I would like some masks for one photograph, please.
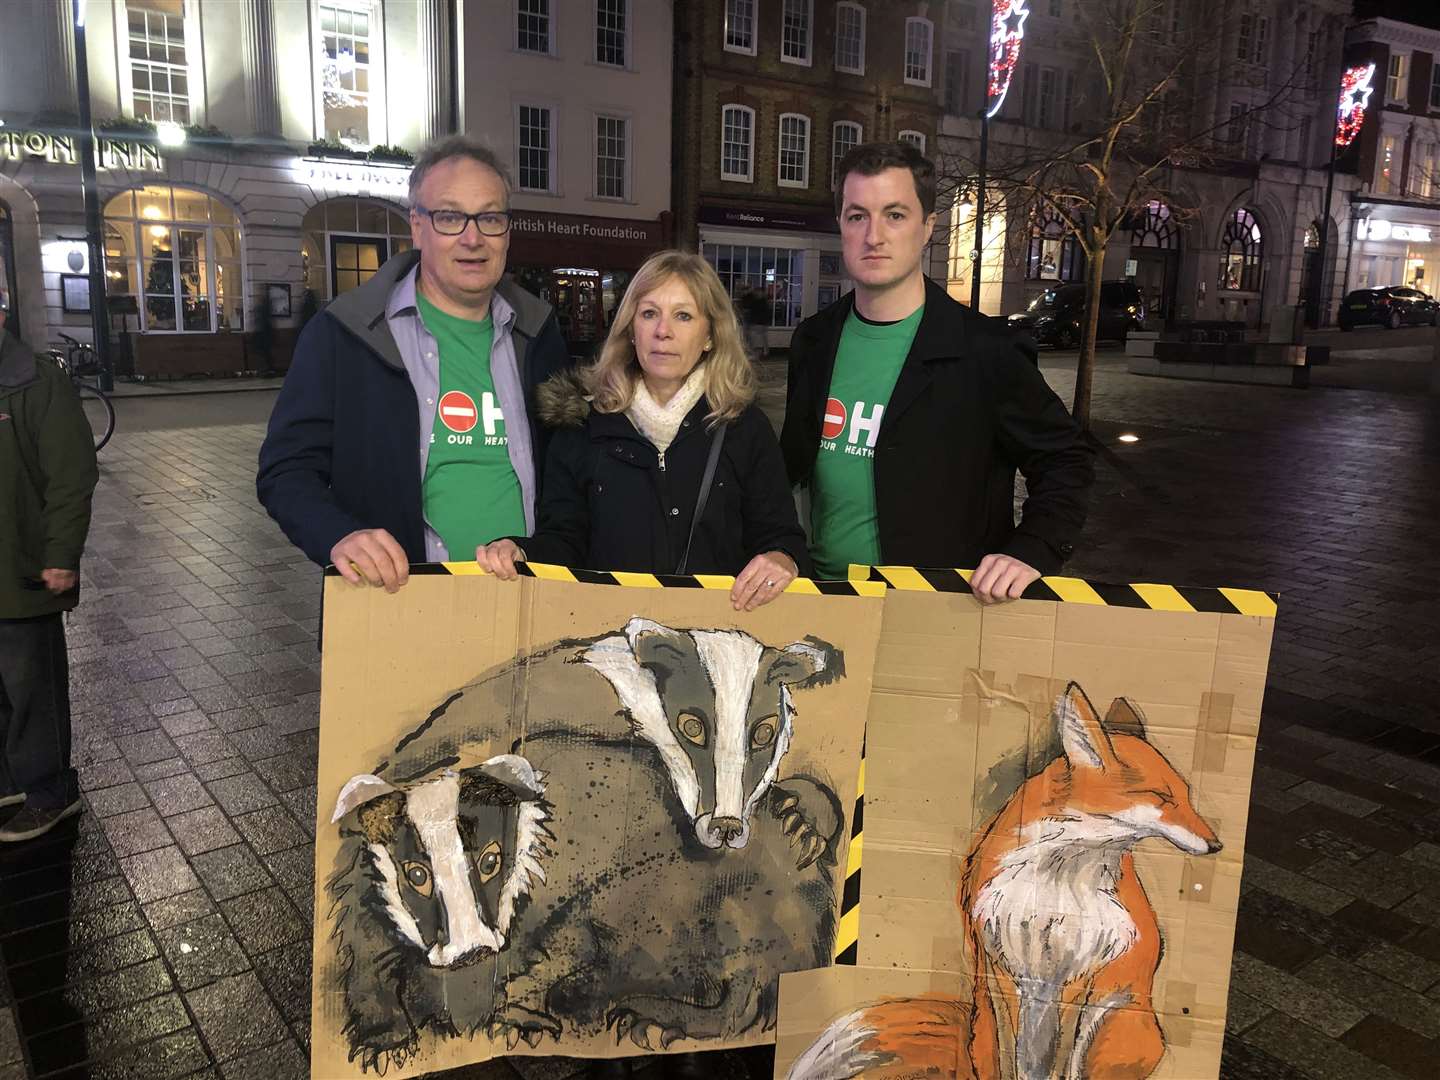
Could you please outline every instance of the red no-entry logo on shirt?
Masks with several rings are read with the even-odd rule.
[[[444,394],[439,401],[439,415],[442,422],[449,430],[459,433],[467,432],[476,426],[479,418],[474,400],[466,393],[459,391],[451,391]]]
[[[846,422],[847,413],[845,408],[839,400],[832,397],[827,400],[822,428],[822,436],[826,439],[835,439],[844,431]]]

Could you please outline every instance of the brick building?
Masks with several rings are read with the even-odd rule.
[[[773,343],[784,344],[797,321],[847,292],[833,205],[833,166],[847,149],[861,142],[905,137],[928,152],[933,147],[940,118],[939,42],[943,39],[945,3],[922,0],[871,0],[833,3],[810,0],[677,0],[675,14],[674,203],[677,241],[702,251],[736,297],[752,286],[764,289],[771,301]]]

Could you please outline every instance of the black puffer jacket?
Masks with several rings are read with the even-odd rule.
[[[556,375],[540,388],[537,398],[541,422],[554,429],[547,455],[535,536],[516,539],[531,561],[602,570],[673,574],[682,558],[709,452],[710,436],[704,421],[711,408],[703,396],[684,421],[660,468],[658,451],[624,415],[593,412],[575,375]],[[777,550],[790,555],[804,577],[811,568],[776,436],[764,415],[753,404],[729,425],[704,514],[695,531],[686,573],[737,575],[756,554]]]

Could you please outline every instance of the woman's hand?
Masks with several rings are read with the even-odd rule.
[[[771,551],[755,556],[737,577],[731,592],[732,607],[736,610],[752,611],[777,598],[796,577],[798,572],[795,561],[782,551]]]
[[[476,561],[485,570],[501,580],[513,580],[517,578],[516,562],[525,562],[526,558],[523,550],[510,539],[501,539],[476,548]]]

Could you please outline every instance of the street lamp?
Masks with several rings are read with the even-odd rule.
[[[1026,19],[1030,13],[1026,7],[1027,0],[993,0],[985,106],[980,111],[980,136],[977,187],[975,206],[975,241],[971,256],[972,262],[971,308],[979,311],[986,199],[989,122],[1003,104],[1017,64]]]
[[[1372,90],[1372,82],[1376,66],[1372,63],[1349,67],[1343,72],[1337,107],[1336,122],[1330,142],[1327,180],[1320,224],[1317,280],[1311,284],[1311,326],[1319,326],[1328,308],[1325,284],[1327,274],[1328,244],[1336,159],[1339,151],[1349,147],[1357,137],[1362,127]]]

